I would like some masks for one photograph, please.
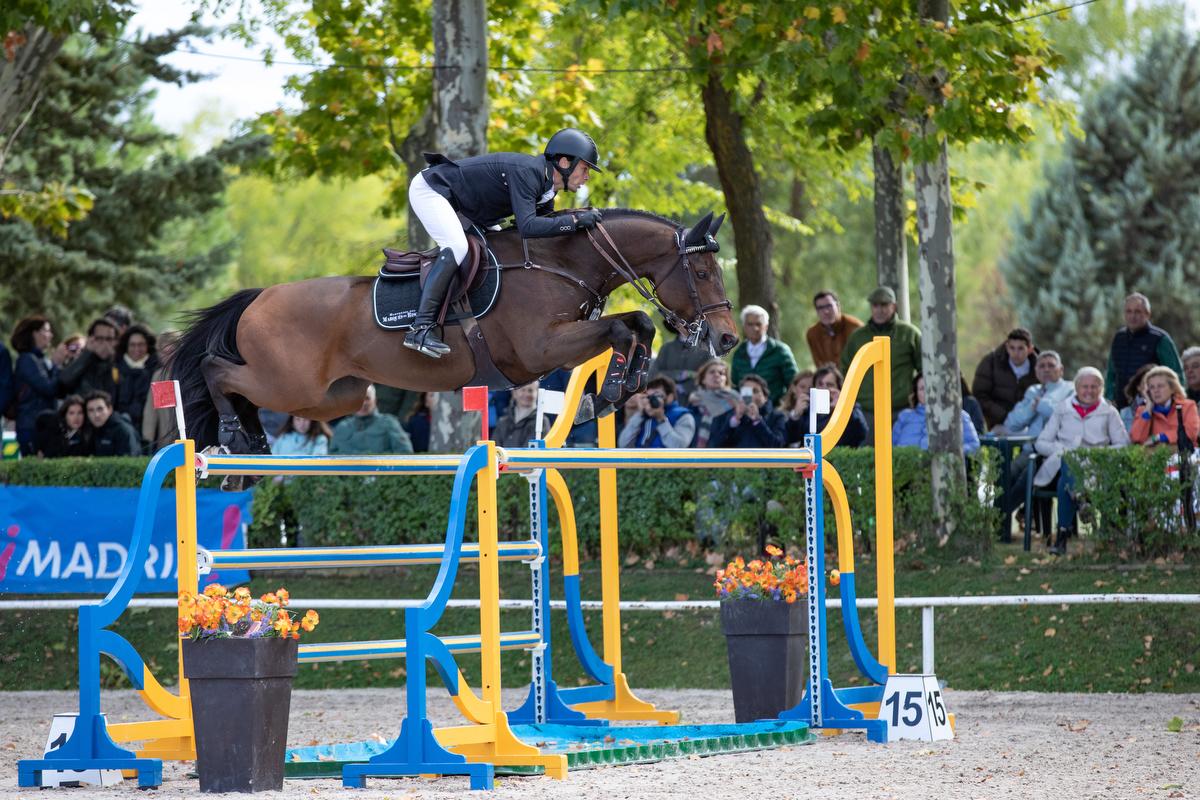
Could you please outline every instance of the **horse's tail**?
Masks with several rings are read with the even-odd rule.
[[[208,356],[218,356],[238,364],[245,363],[237,350],[236,335],[238,323],[245,310],[261,293],[263,289],[243,289],[212,307],[188,313],[188,325],[167,364],[170,379],[179,380],[188,435],[196,442],[197,449],[217,444],[218,422],[215,408],[201,369],[202,362]]]

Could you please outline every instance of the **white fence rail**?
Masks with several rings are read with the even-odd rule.
[[[935,641],[934,608],[958,607],[1098,604],[1171,604],[1200,605],[1200,594],[1146,594],[1121,593],[1105,594],[990,595],[986,596],[938,597],[896,597],[896,608],[922,608],[922,672],[934,674]],[[294,607],[308,609],[368,609],[375,610],[402,609],[420,605],[424,601],[409,599],[293,599],[289,603]],[[621,611],[679,611],[718,610],[720,602],[716,600],[689,600],[685,601],[621,601]],[[74,610],[83,604],[100,602],[97,598],[44,600],[0,600],[0,611],[33,610]],[[175,598],[134,598],[129,607],[156,608],[172,608],[176,606]],[[533,605],[530,600],[510,599],[499,601],[500,609],[529,609]],[[453,608],[479,608],[479,600],[449,600],[448,605]],[[876,598],[859,598],[858,605],[863,608],[876,608]],[[597,610],[602,607],[600,601],[581,601],[583,609]],[[827,603],[828,608],[841,608],[841,600],[830,598]],[[566,609],[566,601],[551,601],[552,609]]]

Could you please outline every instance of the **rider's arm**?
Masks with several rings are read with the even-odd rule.
[[[509,189],[516,225],[523,238],[537,238],[573,233],[576,229],[575,221],[570,215],[546,216],[538,216],[537,200],[540,196],[540,185],[535,183],[536,173],[525,175],[514,171],[510,174]]]

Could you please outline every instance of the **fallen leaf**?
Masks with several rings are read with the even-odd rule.
[[[1016,556],[1012,555],[1008,555],[1004,560],[1004,565],[1010,565],[1014,564],[1017,560]]]
[[[1175,715],[1167,724],[1167,729],[1169,732],[1178,733],[1182,731],[1183,721],[1181,717]],[[1177,788],[1175,787],[1162,787],[1165,788]]]
[[[1043,677],[1047,677],[1054,671],[1054,666],[1050,665],[1042,673]]]
[[[1056,634],[1056,628],[1051,627],[1044,630],[1044,636],[1047,638],[1053,638]]]
[[[688,601],[691,597],[685,593],[677,593],[675,596],[675,601],[681,602]]]
[[[1072,732],[1083,732],[1090,726],[1090,720],[1086,719],[1083,719],[1076,722],[1072,722],[1068,721],[1066,725],[1067,729]]]

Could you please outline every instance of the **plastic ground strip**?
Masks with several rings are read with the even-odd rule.
[[[653,762],[668,759],[744,752],[812,743],[816,738],[803,722],[766,720],[751,723],[705,725],[596,727],[548,724],[513,725],[512,729],[518,738],[539,748],[544,753],[561,753],[567,756],[569,771],[605,766]],[[340,778],[345,764],[364,762],[391,746],[392,742],[373,741],[292,748],[286,751],[285,778]],[[496,774],[521,775],[540,774],[541,767],[497,767]]]

